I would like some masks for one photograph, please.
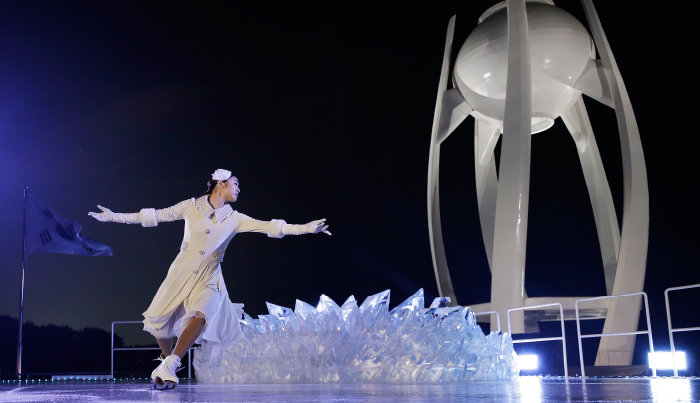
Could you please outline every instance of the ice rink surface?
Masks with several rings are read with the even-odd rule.
[[[512,381],[488,382],[469,382],[457,384],[290,384],[226,385],[212,385],[200,384],[193,380],[186,380],[171,391],[155,391],[147,380],[141,379],[111,381],[107,380],[87,381],[31,381],[27,382],[7,381],[0,382],[0,402],[91,402],[98,401],[121,402],[156,401],[215,402],[342,402],[346,401],[443,402],[449,401],[470,402],[586,402],[700,402],[700,378],[643,377],[600,378],[574,378],[522,376]]]

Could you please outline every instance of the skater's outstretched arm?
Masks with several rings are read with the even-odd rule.
[[[284,220],[276,219],[269,221],[263,221],[252,218],[239,212],[239,222],[236,228],[236,232],[255,232],[266,233],[269,237],[280,238],[286,235],[292,235],[311,234],[321,232],[331,235],[327,230],[326,219],[320,219],[304,224],[299,225],[295,224],[287,224]]]
[[[305,224],[301,225],[291,224],[284,224],[282,228],[282,233],[286,235],[292,235],[309,234],[322,232],[328,235],[332,234],[326,229],[330,226],[326,224],[326,219],[324,218],[322,219],[315,220]]]
[[[113,222],[131,224],[140,224],[145,227],[152,227],[157,226],[159,222],[175,221],[183,218],[185,207],[195,202],[194,198],[180,202],[173,206],[163,209],[144,208],[137,213],[116,213],[106,207],[99,205],[97,206],[102,212],[89,212],[88,215],[102,222]]]

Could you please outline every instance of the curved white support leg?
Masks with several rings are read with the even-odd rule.
[[[604,268],[606,288],[607,295],[612,295],[612,291],[617,267],[620,242],[619,226],[610,189],[588,115],[584,103],[583,99],[581,95],[571,108],[562,115],[562,119],[575,141],[592,205]]]
[[[615,107],[621,146],[624,188],[623,218],[619,258],[616,276],[612,292],[616,295],[643,291],[648,243],[649,217],[648,183],[642,146],[636,121],[630,100],[620,73],[597,14],[591,0],[581,0],[603,66],[611,71],[612,94]],[[605,333],[625,332],[637,329],[640,310],[641,300],[626,298],[621,301],[610,303],[603,331]],[[629,365],[632,361],[634,349],[635,336],[602,337],[595,365]]]
[[[475,120],[474,155],[477,198],[483,241],[490,269],[493,263],[493,250],[494,224],[496,209],[496,202],[498,181],[495,160],[494,149],[500,134],[501,128],[490,122],[479,120]]]
[[[495,220],[491,292],[491,307],[505,319],[507,309],[524,305],[525,294],[524,285],[531,149],[531,76],[530,49],[527,16],[524,0],[507,0],[508,24],[508,65],[504,127],[502,140]],[[514,333],[524,332],[523,311],[519,311],[520,315],[511,316],[511,327]]]
[[[449,20],[441,74],[438,91],[430,144],[428,174],[427,199],[429,236],[435,274],[440,296],[449,297],[453,305],[458,303],[453,287],[447,264],[442,234],[440,215],[439,188],[439,163],[440,145],[459,124],[470,114],[471,110],[457,90],[447,90],[451,49],[454,31],[455,15]]]

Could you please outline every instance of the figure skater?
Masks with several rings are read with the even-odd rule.
[[[144,208],[137,213],[114,213],[110,209],[97,205],[101,212],[87,213],[101,222],[138,223],[145,227],[153,227],[159,223],[185,219],[185,224],[183,240],[180,250],[147,310],[143,314],[144,329],[155,337],[161,350],[160,365],[152,372],[151,377],[155,389],[172,389],[180,382],[175,372],[180,366],[180,361],[191,346],[204,340],[210,342],[228,342],[242,336],[239,320],[243,305],[232,303],[229,298],[222,274],[221,265],[226,248],[233,237],[239,232],[255,232],[264,233],[273,238],[280,238],[286,235],[313,234],[323,232],[331,236],[324,218],[301,225],[288,224],[283,220],[260,221],[232,209],[229,203],[236,202],[240,193],[239,181],[229,170],[217,169],[207,184],[207,193],[199,198],[192,198],[165,209]],[[173,337],[177,340],[173,349]]]

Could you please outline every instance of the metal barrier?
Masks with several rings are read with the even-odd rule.
[[[484,315],[488,315],[495,314],[496,316],[497,324],[498,328],[498,332],[502,331],[501,330],[500,323],[500,314],[496,311],[484,311],[486,312],[474,313],[473,313],[475,317]]]
[[[561,337],[555,337],[535,338],[529,339],[513,340],[514,344],[520,343],[539,342],[544,341],[561,340],[562,342],[563,361],[565,377],[568,377],[568,371],[566,351],[566,343],[564,325],[564,318],[562,304],[560,303],[550,303],[541,305],[520,307],[518,308],[512,308],[507,310],[508,331],[512,336],[511,329],[511,322],[510,315],[512,311],[540,308],[551,306],[558,306],[560,311]]]
[[[114,377],[114,351],[129,351],[152,350],[156,350],[160,351],[160,347],[136,347],[114,348],[114,332],[115,324],[133,324],[142,323],[142,321],[113,321],[111,327],[111,365],[110,374],[113,379]],[[191,366],[192,348],[187,350],[188,362],[188,378],[191,378]]]
[[[648,334],[650,348],[652,357],[654,357],[654,351],[651,330],[651,322],[650,320],[647,293],[643,292],[639,292],[635,293],[596,297],[576,300],[575,305],[577,332],[581,372],[581,376],[586,377],[585,373],[583,356],[581,338],[621,336],[628,335]],[[621,333],[597,334],[591,334],[581,335],[580,327],[579,310],[578,306],[580,302],[623,297],[634,296],[638,295],[642,295],[644,300],[647,325],[647,330],[643,331],[625,332]],[[656,371],[655,366],[652,369],[653,376],[656,377]]]
[[[673,329],[671,319],[669,299],[668,295],[669,291],[674,291],[678,290],[695,288],[700,287],[700,284],[695,284],[691,285],[667,288],[664,292],[667,317],[667,320],[671,352],[673,362],[674,376],[678,376],[678,370],[676,361],[674,340],[673,333],[676,332],[691,331],[695,331],[700,330],[700,327],[692,327]]]

